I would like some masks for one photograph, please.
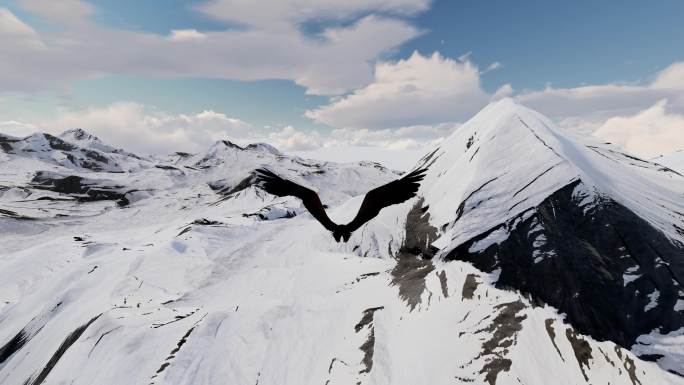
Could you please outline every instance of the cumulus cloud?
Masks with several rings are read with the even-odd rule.
[[[34,132],[38,131],[38,127],[32,124],[12,120],[7,121],[0,121],[0,134],[5,134],[13,136],[21,137]]]
[[[376,64],[374,81],[368,86],[358,89],[349,95],[334,100],[328,105],[306,112],[306,116],[317,121],[334,127],[347,128],[363,128],[378,129],[417,125],[434,124],[465,119],[484,105],[489,100],[489,95],[481,89],[479,69],[466,58],[462,61],[457,61],[441,56],[438,52],[426,57],[415,51],[408,59],[391,62],[383,62]]]
[[[526,105],[548,115],[561,118],[577,116],[602,116],[607,118],[618,115],[630,114],[644,109],[663,99],[667,99],[673,109],[684,111],[684,62],[678,62],[671,65],[657,74],[655,80],[647,84],[615,84],[593,85],[570,88],[554,88],[550,86],[543,90],[526,92],[518,95],[517,99]]]
[[[684,114],[669,113],[666,109],[667,101],[661,100],[652,106],[634,115],[614,117],[607,120],[595,131],[595,135],[612,142],[631,152],[650,159],[658,155],[670,153],[684,148]]]
[[[38,131],[57,134],[72,128],[82,128],[96,135],[107,143],[133,152],[165,154],[175,151],[200,152],[206,149],[215,141],[227,139],[242,145],[258,142],[266,142],[285,152],[295,152],[321,150],[317,155],[327,160],[325,151],[329,150],[341,156],[345,148],[354,150],[361,154],[371,154],[375,149],[381,154],[397,153],[406,150],[416,154],[438,143],[458,127],[456,123],[445,123],[437,125],[424,125],[376,130],[362,129],[304,130],[289,126],[278,128],[255,127],[244,121],[215,111],[206,111],[190,114],[172,114],[132,102],[118,102],[104,107],[79,110],[62,110],[57,117],[48,120],[24,122],[18,121],[0,121],[0,133],[23,137]],[[381,158],[365,156],[375,160]]]
[[[490,99],[493,101],[499,100],[506,97],[510,97],[513,93],[514,91],[511,85],[509,84],[504,84],[503,86],[499,87],[491,97]]]
[[[244,27],[208,32],[189,30],[176,30],[166,35],[108,28],[92,22],[89,16],[95,11],[92,5],[82,0],[53,1],[49,0],[23,0],[17,3],[27,11],[35,13],[54,24],[53,28],[37,35],[46,48],[39,49],[29,44],[3,45],[3,59],[0,65],[0,89],[24,91],[68,86],[76,80],[112,74],[171,77],[196,77],[247,80],[276,79],[293,80],[312,94],[336,94],[362,86],[372,79],[372,63],[379,55],[397,47],[421,32],[398,15],[411,15],[428,8],[428,0],[366,0],[323,2],[313,1],[272,1],[255,12],[251,3],[240,1],[213,1],[203,5],[202,9],[218,18],[234,21]],[[338,27],[326,28],[316,36],[304,35],[300,24],[310,21],[319,21],[332,15],[341,22]],[[5,8],[0,17],[0,25],[28,26]],[[6,28],[0,27],[0,41],[12,39]]]
[[[282,130],[269,134],[268,141],[275,145],[278,149],[286,151],[301,151],[317,149],[321,147],[323,143],[321,136],[317,131],[307,132],[300,131],[291,126],[285,126]]]
[[[470,54],[463,55],[457,60],[447,59],[436,53],[428,57],[415,53],[410,58],[394,62],[377,63],[374,82],[344,97],[332,99],[329,104],[307,112],[307,116],[319,122],[339,128],[333,131],[327,144],[339,141],[355,147],[367,143],[386,148],[407,148],[424,146],[428,141],[424,138],[413,138],[397,127],[435,127],[441,122],[462,122],[474,114],[487,102],[515,94],[511,84],[505,84],[491,95],[480,89],[480,75],[501,66],[495,62],[482,72],[470,62]],[[525,91],[515,96],[520,102],[556,120],[561,126],[587,134],[595,134],[622,146],[628,151],[645,158],[683,148],[684,133],[680,127],[684,110],[684,63],[675,63],[656,74],[651,82],[644,84],[604,84],[567,88],[554,88],[550,86],[541,91]],[[433,141],[446,136],[433,133]]]
[[[164,154],[175,151],[183,151],[194,152],[203,150],[217,140],[231,138],[248,140],[252,134],[251,125],[241,120],[211,110],[189,115],[181,114],[175,115],[149,108],[137,103],[129,102],[118,102],[105,107],[82,110],[64,110],[54,119],[48,121],[26,122],[0,122],[0,132],[21,136],[29,135],[34,132],[44,132],[59,134],[65,130],[79,127],[93,133],[107,143],[135,152]]]
[[[319,141],[320,147],[310,146],[302,150],[294,149],[286,150],[304,157],[337,162],[348,162],[364,160],[379,162],[389,167],[399,170],[409,170],[418,160],[446,137],[458,128],[459,124],[453,123],[445,123],[433,126],[414,126],[391,129],[372,130],[366,129],[352,129],[348,128],[336,129],[324,135],[313,133],[315,139]]]
[[[656,74],[654,80],[645,84],[612,84],[594,85],[571,88],[557,88],[549,87],[540,91],[523,92],[515,97],[522,103],[557,120],[561,126],[587,134],[593,133],[615,143],[637,155],[647,158],[656,155],[683,148],[684,132],[681,128],[681,120],[684,113],[684,62],[676,62]]]
[[[657,77],[653,82],[651,86],[652,88],[661,89],[671,89],[673,88],[682,90],[684,87],[684,62],[678,62],[671,65],[664,70],[659,73]]]

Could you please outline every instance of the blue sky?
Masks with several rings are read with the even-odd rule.
[[[2,5],[22,24],[33,30],[30,37],[52,48],[71,38],[83,46],[66,57],[50,56],[32,68],[42,79],[22,81],[35,76],[19,62],[33,60],[36,53],[0,40],[5,45],[18,51],[15,71],[1,85],[0,121],[19,121],[38,128],[75,112],[109,107],[118,102],[136,103],[145,111],[171,116],[196,114],[206,110],[243,121],[262,136],[290,125],[307,135],[315,133],[321,146],[333,129],[384,130],[411,126],[457,124],[499,94],[520,98],[560,122],[584,117],[582,125],[597,126],[614,116],[635,116],[666,98],[665,114],[680,113],[677,92],[656,93],[649,87],[670,67],[684,60],[684,2],[674,0],[642,1],[500,1],[398,0],[383,2],[371,0],[352,9],[338,1],[314,2],[310,14],[298,13],[303,0],[289,8],[266,0],[257,7],[236,10],[234,0],[189,1],[118,0],[69,0],[51,3],[45,0],[10,0]],[[342,114],[368,115],[354,106],[366,100],[353,94],[375,91],[379,63],[397,64],[407,60],[406,76],[426,76],[425,71],[455,73],[453,86],[471,90],[459,96],[472,103],[452,115],[430,109],[389,120],[381,116],[353,120]],[[632,89],[620,89],[618,93],[600,92],[609,108],[587,109],[589,101],[566,110],[557,104],[572,99],[552,100],[559,93],[580,91],[584,85],[637,87],[639,94],[620,105]],[[361,32],[359,48],[342,38],[339,47],[323,32],[331,28],[343,32],[365,25],[370,32]],[[173,30],[194,30],[199,34],[181,42],[177,57],[162,39],[173,40]],[[190,45],[212,40],[220,47],[225,38],[226,52],[216,59],[209,50],[195,52]],[[270,37],[255,38],[254,52],[232,39],[231,34],[256,32]],[[292,36],[295,53],[290,58],[282,42],[271,43],[281,35]],[[144,55],[150,35],[159,39],[159,54]],[[388,103],[386,113],[411,101]],[[434,104],[461,101],[454,94]],[[183,64],[188,59],[195,68],[184,73]],[[232,64],[232,43],[240,59]],[[222,60],[238,69],[223,71]],[[423,144],[433,137],[410,137]],[[419,60],[436,54],[440,55],[430,63]],[[428,94],[436,86],[421,82]],[[678,86],[679,73],[669,76]],[[432,136],[442,135],[449,129],[443,128]],[[63,7],[64,16],[53,7]],[[267,49],[277,50],[272,57]],[[88,50],[103,50],[96,55]]]

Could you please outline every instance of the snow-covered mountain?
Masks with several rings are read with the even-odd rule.
[[[96,137],[80,129],[73,129],[65,132],[58,137],[44,133],[37,133],[24,138],[18,138],[0,134],[0,147],[5,153],[30,159],[51,163],[72,169],[79,170],[114,172],[132,171],[143,167],[150,161],[104,144]]]
[[[415,165],[430,167],[417,198],[387,209],[352,235],[348,244],[339,244],[294,199],[272,197],[254,185],[253,169],[263,166],[319,192],[334,221],[351,219],[367,191],[399,176],[374,163],[336,164],[290,157],[265,144],[241,147],[222,140],[202,154],[176,153],[162,160],[118,151],[80,131],[66,133],[57,138],[72,147],[51,144],[48,135],[0,139],[0,384],[489,384],[684,384],[684,290],[684,177],[669,168],[630,156],[609,145],[563,131],[547,119],[507,98],[486,108]],[[110,157],[120,168],[87,167],[69,160],[89,150]],[[42,136],[49,144],[33,145]]]
[[[656,157],[653,161],[667,167],[677,171],[681,174],[684,174],[684,150],[679,150],[679,151],[669,154]]]

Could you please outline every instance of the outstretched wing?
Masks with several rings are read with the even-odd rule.
[[[307,210],[329,231],[333,231],[337,226],[327,215],[323,206],[316,192],[286,179],[282,178],[270,171],[262,168],[256,170],[257,174],[257,180],[268,193],[281,197],[286,196],[293,196],[300,199]]]
[[[415,170],[399,179],[374,189],[367,193],[355,218],[347,225],[347,229],[352,232],[377,215],[384,208],[392,205],[401,203],[415,196],[420,186],[420,182],[424,178],[427,168]]]

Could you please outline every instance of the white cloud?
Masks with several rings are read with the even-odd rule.
[[[594,133],[621,146],[636,155],[647,158],[674,150],[684,148],[684,132],[681,128],[681,123],[684,112],[684,62],[676,62],[657,74],[652,82],[644,84],[612,84],[594,85],[571,88],[558,88],[548,87],[541,91],[524,92],[516,97],[522,103],[558,121],[561,126],[587,134]]]
[[[391,129],[390,128],[377,130],[344,128],[333,130],[324,144],[328,147],[364,146],[388,148],[393,149],[428,146],[436,144],[452,133],[459,125],[455,123],[443,123],[436,125],[422,125],[403,127]]]
[[[302,130],[289,126],[278,129],[259,129],[239,119],[214,111],[207,111],[191,114],[172,114],[131,102],[118,102],[105,107],[80,110],[62,110],[55,119],[28,122],[10,121],[0,122],[0,133],[18,136],[25,136],[35,132],[46,132],[58,134],[68,129],[80,127],[96,135],[107,143],[133,152],[165,154],[175,151],[198,152],[205,151],[214,141],[227,139],[242,145],[258,142],[266,142],[285,152],[308,152],[329,160],[355,161],[352,155],[344,157],[345,148],[364,157],[357,159],[382,160],[386,155],[394,167],[405,168],[407,160],[398,155],[405,151],[412,156],[426,151],[456,129],[458,124],[448,123],[432,126],[426,125],[377,130],[337,129],[330,131]],[[327,152],[332,154],[333,158],[327,157]]]
[[[93,6],[87,2],[80,0],[61,0],[57,1],[51,0],[18,0],[19,5],[25,10],[36,14],[47,20],[60,23],[66,23],[73,27],[78,24],[86,23],[87,17],[94,13],[95,10]]]
[[[0,43],[3,47],[8,49],[12,46],[25,46],[30,47],[33,49],[38,49],[43,47],[43,44],[35,30],[19,19],[11,12],[8,9],[0,7]]]
[[[675,88],[680,90],[684,89],[684,62],[678,62],[674,63],[659,73],[657,77],[652,84],[652,88],[665,89]]]
[[[203,150],[216,140],[229,138],[246,139],[253,133],[249,124],[239,119],[229,117],[224,114],[211,111],[205,111],[190,115],[174,115],[148,108],[140,104],[129,102],[118,102],[102,108],[94,108],[75,111],[71,110],[63,111],[55,119],[38,122],[8,122],[0,123],[0,131],[20,136],[28,135],[36,131],[58,134],[68,129],[80,127],[96,135],[109,144],[121,147],[134,152],[164,154],[175,151],[184,151],[193,152]]]
[[[358,146],[347,146],[343,147],[328,147],[305,151],[296,151],[292,154],[306,158],[337,162],[347,162],[370,161],[378,162],[388,167],[398,170],[408,171],[415,165],[417,161],[431,149],[430,147],[419,147],[404,149],[390,149],[382,147]]]
[[[296,130],[293,126],[286,126],[280,131],[271,133],[268,138],[268,141],[275,145],[279,149],[285,151],[299,151],[316,149],[322,147],[322,140],[320,135],[316,130],[308,133]]]
[[[513,93],[513,89],[511,85],[507,83],[497,89],[490,99],[493,101],[501,99],[505,97],[510,97]]]
[[[486,74],[486,73],[497,70],[503,68],[503,64],[499,62],[493,62],[484,70],[480,72],[480,75]]]
[[[476,66],[466,59],[458,61],[443,57],[438,52],[427,57],[415,52],[408,59],[392,62],[384,62],[376,64],[374,81],[366,87],[357,90],[347,96],[334,100],[328,105],[306,112],[306,116],[319,122],[335,127],[380,129],[385,128],[430,124],[463,120],[487,103],[489,96],[480,87],[479,71]]]
[[[511,84],[502,85],[492,96],[481,90],[478,77],[487,70],[479,72],[466,54],[456,61],[435,54],[428,58],[414,52],[410,58],[393,63],[377,63],[374,82],[346,96],[333,99],[329,104],[306,113],[308,117],[340,129],[334,130],[325,146],[362,146],[366,144],[386,148],[404,148],[425,146],[428,141],[424,138],[415,138],[400,129],[392,128],[404,126],[432,127],[438,122],[462,122],[480,109],[486,102],[514,94]],[[522,103],[558,121],[560,125],[587,134],[594,133],[623,147],[628,151],[645,158],[683,148],[684,134],[681,122],[684,115],[684,63],[675,63],[656,75],[651,83],[643,84],[605,84],[566,88],[554,88],[550,86],[541,91],[527,91],[516,96]],[[434,134],[431,140],[436,141],[445,136]],[[499,65],[495,63],[488,67],[495,70]]]
[[[24,122],[9,120],[11,121],[0,121],[0,134],[7,134],[13,136],[21,137],[37,131],[39,128],[29,123],[24,123]]]
[[[208,32],[201,32],[188,29],[174,31],[168,35],[113,29],[98,25],[88,18],[95,10],[90,4],[80,0],[55,1],[49,0],[22,0],[19,4],[26,10],[37,14],[57,25],[39,36],[47,48],[40,49],[28,44],[3,45],[3,59],[0,63],[0,89],[22,91],[69,86],[73,81],[111,74],[146,76],[215,78],[244,80],[283,79],[295,81],[313,94],[335,94],[363,86],[372,79],[372,63],[380,56],[418,35],[420,31],[405,20],[395,15],[411,15],[428,8],[428,0],[363,0],[324,2],[312,1],[272,1],[255,11],[250,2],[216,1],[206,4],[203,9],[222,19],[231,18],[247,27]],[[319,36],[303,35],[301,23],[319,20],[333,15],[343,23],[338,27],[325,29]],[[10,35],[0,28],[0,39]],[[234,12],[226,12],[234,4]]]
[[[525,92],[517,96],[518,100],[532,108],[550,116],[562,118],[577,116],[602,116],[607,117],[634,113],[650,106],[662,99],[668,99],[672,108],[684,111],[684,62],[674,63],[664,70],[658,73],[654,81],[646,85],[632,84],[615,84],[593,85],[570,88],[558,88],[548,87],[541,91]]]
[[[661,100],[652,106],[634,115],[628,116],[613,117],[605,121],[593,134],[610,141],[631,152],[646,158],[651,158],[658,155],[670,153],[684,148],[684,115],[678,114],[671,114],[666,111],[667,100]]]
[[[183,29],[179,30],[172,30],[169,36],[170,40],[179,42],[188,41],[196,41],[203,40],[207,38],[206,34],[198,31],[195,29]]]
[[[431,0],[328,0],[324,1],[316,0],[268,0],[260,2],[258,12],[255,11],[253,2],[241,0],[213,0],[196,7],[201,11],[212,17],[222,20],[229,21],[255,28],[278,30],[279,29],[288,29],[307,20],[323,20],[327,19],[346,20],[364,13],[379,12],[405,16],[428,10]]]

